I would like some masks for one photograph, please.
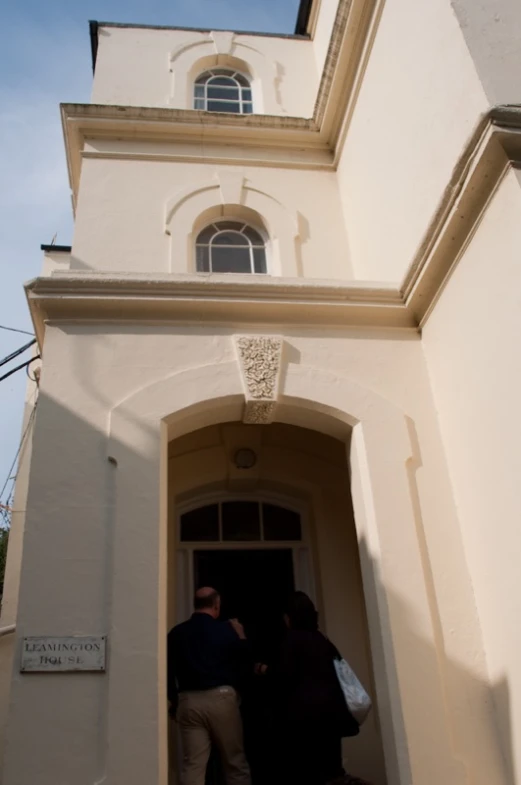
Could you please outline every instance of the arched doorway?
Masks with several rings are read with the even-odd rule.
[[[231,422],[199,429],[169,442],[169,627],[190,615],[193,591],[201,585],[212,585],[222,593],[224,618],[238,617],[244,624],[260,662],[273,655],[282,634],[282,610],[285,599],[295,587],[312,595],[320,612],[322,629],[350,660],[371,693],[375,694],[365,607],[351,497],[345,440],[298,426],[279,423],[257,426]],[[379,785],[385,784],[382,744],[376,710],[358,739],[345,743],[345,767]],[[269,773],[257,763],[262,759],[250,738],[262,736],[263,728],[258,726],[248,735],[255,783],[269,785]],[[171,728],[170,783],[178,785],[175,728]],[[251,463],[244,467],[237,457],[248,451]],[[249,717],[263,712],[249,711]]]
[[[422,511],[418,506],[414,473],[417,446],[407,413],[394,400],[357,377],[356,365],[351,376],[300,362],[294,353],[280,375],[275,422],[307,427],[325,435],[343,434],[342,451],[348,453],[350,480],[344,486],[352,495],[356,524],[354,547],[344,551],[360,557],[387,778],[390,785],[417,780],[459,782],[461,766],[453,747],[453,728],[461,725],[456,712],[457,696],[449,689],[445,659],[433,617],[433,589],[422,538]],[[129,759],[128,744],[112,744],[106,755],[111,772],[132,763],[133,781],[157,775],[159,782],[168,782],[166,675],[166,632],[175,620],[175,589],[170,585],[176,554],[171,532],[175,499],[168,479],[169,447],[211,425],[242,420],[245,412],[245,387],[231,341],[223,358],[182,369],[143,387],[111,410],[107,455],[119,465],[115,479],[114,550],[123,569],[131,567],[132,581],[122,579],[114,582],[110,614],[119,621],[112,629],[111,659],[113,666],[108,691],[108,726],[121,741],[134,732],[137,723],[143,744]],[[129,520],[136,520],[136,508],[159,525],[150,527],[145,541],[142,526],[128,527]],[[215,489],[216,476],[198,465],[200,491]],[[128,658],[128,647],[135,642],[137,617],[142,638],[149,645]],[[335,584],[336,572],[321,572],[321,582],[328,581],[342,603],[346,594]],[[183,483],[193,463],[188,453],[175,478]],[[135,483],[136,461],[129,457],[129,446],[139,457],[140,484]],[[142,553],[149,570],[137,569],[134,553]],[[341,605],[326,607],[332,622],[338,618]],[[131,697],[125,690],[125,683],[132,678],[136,688]],[[337,550],[333,541],[325,541],[325,549]],[[226,478],[223,471],[218,478],[218,488]],[[134,709],[138,701],[141,708],[138,718]],[[445,471],[436,457],[434,466]],[[313,477],[307,493],[313,495]],[[148,650],[156,652],[152,661]]]

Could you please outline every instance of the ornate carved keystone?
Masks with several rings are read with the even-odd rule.
[[[252,335],[235,336],[235,341],[245,393],[245,408],[243,418],[243,422],[247,424],[268,424],[273,421],[277,403],[281,363],[283,340],[280,336]]]

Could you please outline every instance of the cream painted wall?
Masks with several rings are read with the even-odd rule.
[[[521,594],[519,590],[519,556],[521,549],[519,478],[521,471],[521,421],[519,415],[521,395],[521,368],[518,345],[521,323],[519,304],[520,271],[519,267],[521,192],[516,174],[511,169],[497,192],[423,331],[423,342],[461,524],[466,555],[472,579],[483,635],[505,757],[516,782],[521,774],[521,673],[519,667],[519,653],[521,649]]]
[[[34,412],[38,391],[35,383],[29,380],[27,384],[21,437],[23,438],[18,465],[10,533],[0,617],[0,627],[4,628],[17,623],[21,567],[25,526],[25,520],[34,423]],[[15,634],[9,634],[0,638],[0,782],[3,763],[4,749],[9,710],[12,670],[16,657]]]
[[[107,436],[112,408],[143,387],[186,369],[236,361],[231,334],[245,331],[240,327],[165,327],[48,324],[38,418],[34,435],[17,634],[109,634],[111,657],[108,675],[21,676],[15,667],[9,720],[4,785],[32,782],[49,785],[58,777],[84,785],[104,778],[136,785],[148,776],[156,782],[158,709],[162,699],[157,647],[161,618],[149,609],[157,607],[160,579],[158,569],[158,456],[149,452],[150,427],[139,420],[127,423],[124,441],[115,447],[121,472],[107,461]],[[423,772],[422,781],[435,784],[444,771],[451,785],[459,783],[461,760],[478,782],[502,781],[490,712],[488,680],[477,619],[420,342],[414,334],[370,331],[315,331],[302,329],[285,332],[288,361],[323,373],[351,377],[369,397],[375,392],[408,416],[414,457],[410,470],[411,503],[415,511],[417,546],[423,555],[430,614],[425,615],[414,592],[407,590],[407,576],[401,576],[402,585],[385,586],[394,618],[400,618],[400,639],[388,642],[404,652],[421,650],[421,660],[410,665],[424,674],[428,710],[414,722],[409,750],[414,770]],[[385,554],[363,552],[364,561],[396,559],[404,546],[390,540]],[[219,396],[219,375],[212,383],[212,395]],[[402,740],[399,756],[409,753]],[[371,642],[379,652],[382,644],[377,638]],[[433,686],[442,683],[444,698]],[[298,391],[302,398],[308,394],[307,386]]]
[[[281,231],[292,245],[293,263],[291,254],[280,254],[279,263],[270,267],[273,273],[290,276],[301,275],[312,278],[352,279],[347,241],[335,174],[321,171],[293,170],[282,171],[267,167],[220,167],[204,164],[156,161],[88,159],[84,161],[72,250],[71,268],[129,272],[193,272],[196,266],[188,267],[185,260],[175,253],[171,260],[170,239],[165,232],[168,201],[182,191],[190,194],[190,185],[196,193],[201,186],[214,185],[214,190],[206,196],[200,210],[222,205],[217,174],[233,172],[246,179],[246,185],[263,194],[271,213],[276,207],[282,223]],[[258,196],[245,188],[241,197],[244,206],[258,207]],[[197,210],[183,224],[185,248],[190,228],[198,215]],[[273,216],[265,214],[265,221],[268,229]]]
[[[452,5],[457,16],[464,36],[491,105],[517,103],[519,99],[518,77],[521,67],[521,52],[518,43],[521,33],[521,7],[517,0],[497,0],[493,3],[488,0],[453,0]]]
[[[313,49],[318,70],[321,74],[324,66],[329,46],[332,31],[338,7],[338,0],[315,0],[319,5],[315,26],[313,33]]]
[[[203,62],[203,71],[210,65],[227,65],[226,58],[230,56],[242,60],[250,72],[254,82],[254,111],[269,114],[308,117],[312,115],[319,77],[310,41],[291,37],[262,35],[240,35],[169,29],[155,29],[108,26],[99,28],[99,44],[92,96],[92,103],[137,106],[169,107],[192,109],[193,92],[186,89],[186,85],[193,82],[192,70],[199,61]]]
[[[176,523],[176,497],[196,501],[203,492],[221,490],[239,498],[245,493],[252,498],[270,491],[301,505],[310,527],[311,553],[314,564],[314,578],[320,600],[322,628],[349,660],[368,689],[374,690],[358,552],[349,487],[346,444],[313,431],[280,424],[266,426],[247,426],[235,423],[206,428],[176,440],[170,444],[170,530],[175,539]],[[381,739],[375,713],[367,723],[359,737],[344,744],[349,770],[377,785],[385,783]],[[242,481],[233,470],[230,447],[234,444],[255,449],[259,461],[251,472],[244,472]],[[174,550],[170,556],[170,573],[175,573],[177,556]]]
[[[412,261],[443,194],[462,149],[488,104],[450,3],[445,0],[432,0],[420,3],[415,0],[387,0],[385,4],[338,166],[339,186],[349,233],[355,278],[364,280],[400,282]]]

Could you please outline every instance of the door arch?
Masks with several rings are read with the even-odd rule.
[[[319,368],[289,363],[281,378],[277,421],[300,424],[304,412],[309,426],[325,433],[332,427],[353,428],[349,454],[356,528],[358,536],[388,779],[390,785],[421,779],[454,781],[461,775],[461,765],[453,750],[453,715],[445,696],[450,693],[432,617],[430,589],[417,529],[417,511],[411,493],[410,463],[414,460],[407,420],[403,412],[388,400],[350,378]],[[124,461],[126,448],[139,449],[141,459],[148,461],[151,486],[150,502],[162,522],[157,535],[147,545],[159,563],[156,585],[147,589],[157,593],[159,608],[166,608],[166,503],[153,496],[157,476],[166,477],[164,464],[168,440],[213,423],[241,419],[245,393],[236,361],[211,364],[182,370],[131,395],[112,411],[110,421],[109,456]],[[127,514],[141,498],[144,491],[132,488],[131,474],[122,469],[117,476],[116,540],[122,542],[121,552],[128,552]],[[129,592],[127,584],[115,588],[112,607],[124,616],[140,598],[138,584]],[[160,749],[166,749],[166,706],[161,698],[143,694],[143,701],[156,700],[157,726],[149,725],[148,732],[161,735]],[[125,651],[134,629],[123,625],[113,634],[113,659]],[[414,636],[398,602],[397,598],[407,598],[415,617],[421,620],[422,637]],[[114,722],[116,736],[122,734],[121,719],[127,712],[115,701],[109,720]],[[436,751],[425,771],[423,744]],[[160,652],[164,642],[159,616],[155,626]],[[160,684],[166,669],[159,653],[157,679]],[[122,687],[115,683],[113,696],[120,698]],[[431,656],[425,658],[425,641]],[[138,551],[142,544],[138,539],[134,545]],[[136,659],[136,682],[140,665]]]

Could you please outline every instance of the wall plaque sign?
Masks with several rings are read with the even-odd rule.
[[[24,637],[22,643],[21,664],[20,668],[21,672],[59,672],[82,671],[105,671],[106,663],[106,636],[71,636],[69,637]]]

